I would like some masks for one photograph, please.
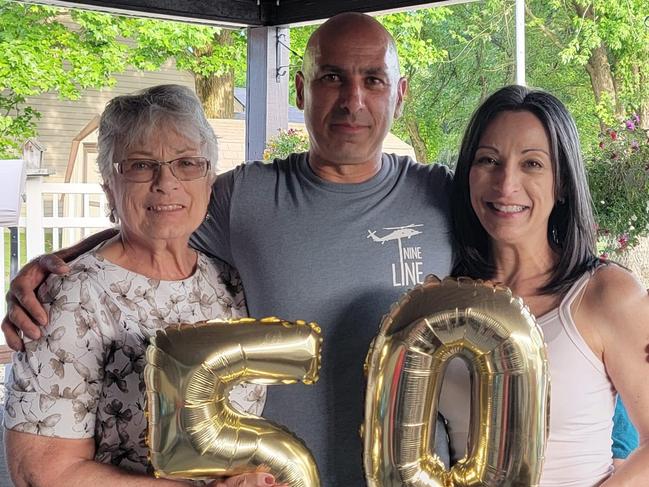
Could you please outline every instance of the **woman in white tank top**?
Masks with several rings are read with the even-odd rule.
[[[604,265],[595,255],[595,226],[575,122],[560,101],[550,94],[512,85],[496,92],[475,113],[464,136],[455,174],[453,197],[453,211],[457,256],[453,274],[502,281],[527,303],[543,330],[548,349],[551,380],[550,431],[541,481],[541,487],[649,486],[649,299],[647,292],[629,272],[615,265]],[[467,369],[452,362],[447,373],[439,408],[448,419],[453,455],[460,458],[466,446],[469,401]],[[611,434],[615,391],[620,394],[640,435],[640,447],[614,474],[611,455]]]

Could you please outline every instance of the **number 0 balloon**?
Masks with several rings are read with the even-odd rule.
[[[315,461],[303,442],[282,427],[258,417],[238,412],[229,402],[229,391],[240,382],[264,384],[287,384],[299,381],[310,384],[318,380],[322,337],[316,324],[302,322],[290,323],[273,318],[263,320],[245,319],[229,321],[212,321],[189,325],[172,326],[157,333],[147,351],[147,364],[144,372],[147,391],[148,441],[151,462],[157,477],[204,479],[240,474],[262,468],[271,472],[279,483],[286,483],[292,487],[316,487],[320,485]]]
[[[405,295],[382,321],[380,329],[368,355],[368,384],[365,409],[364,436],[364,463],[368,486],[522,486],[538,486],[547,436],[549,384],[546,351],[541,332],[527,308],[505,288],[490,283],[462,278],[439,280],[431,275],[425,282]],[[439,395],[446,366],[452,357],[461,357],[468,365],[471,375],[471,415],[467,456],[448,471],[432,451]]]

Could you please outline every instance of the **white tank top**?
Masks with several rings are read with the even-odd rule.
[[[550,415],[550,429],[540,487],[593,487],[598,485],[612,473],[611,433],[615,401],[615,391],[606,373],[604,364],[592,351],[577,330],[571,314],[571,305],[587,283],[592,273],[586,273],[570,289],[558,307],[536,319],[542,329],[547,347],[551,382]],[[468,369],[460,359],[454,359],[448,366],[439,403],[440,411],[447,419],[450,439],[452,460],[456,461],[465,455],[467,438],[470,402]]]

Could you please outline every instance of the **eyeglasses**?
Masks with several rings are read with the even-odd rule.
[[[156,177],[160,170],[161,166],[168,165],[174,177],[181,181],[188,181],[205,177],[210,167],[210,161],[203,157],[188,156],[168,161],[161,161],[146,159],[128,159],[114,164],[118,173],[122,175],[126,181],[143,183],[152,181]]]

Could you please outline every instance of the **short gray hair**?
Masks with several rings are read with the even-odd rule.
[[[192,140],[199,139],[205,155],[211,162],[211,177],[215,174],[218,156],[217,140],[213,130],[206,118],[199,100],[189,88],[178,85],[169,84],[154,86],[140,91],[135,94],[116,97],[109,101],[101,117],[99,125],[97,163],[104,182],[110,186],[114,177],[113,163],[120,162],[131,147],[162,126],[171,126],[180,134]]]

